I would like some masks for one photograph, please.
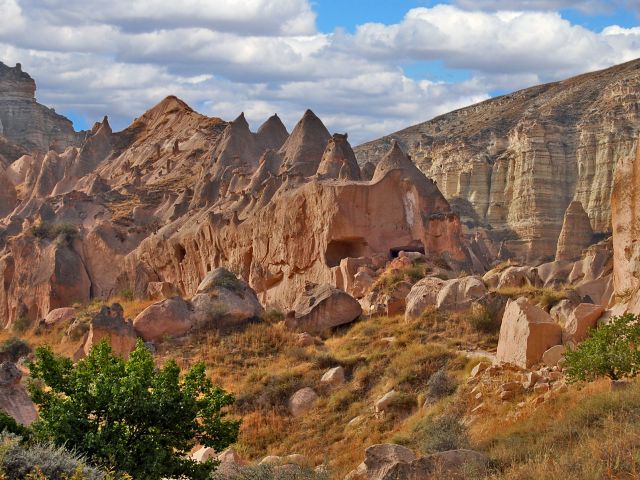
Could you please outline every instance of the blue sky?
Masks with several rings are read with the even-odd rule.
[[[290,129],[307,108],[312,108],[332,131],[348,132],[353,143],[369,140],[432,117],[510,91],[606,67],[640,57],[639,1],[631,0],[380,0],[366,1],[308,0],[183,0],[177,3],[158,0],[0,0],[0,61],[9,64],[19,62],[38,81],[37,99],[71,118],[78,129],[87,128],[107,113],[114,128],[123,129],[136,117],[168,95],[175,94],[204,114],[232,120],[243,110],[253,128],[276,111]]]

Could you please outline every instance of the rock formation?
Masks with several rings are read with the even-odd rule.
[[[637,106],[640,89],[640,61],[636,60],[609,69],[519,91],[455,111],[355,148],[358,163],[377,162],[393,141],[398,141],[425,174],[434,179],[470,231],[489,225],[494,242],[503,244],[503,255],[531,261],[553,257],[566,208],[574,199],[581,202],[597,235],[611,233],[610,197],[613,191],[613,174],[617,160],[634,154],[640,123],[640,111]]]
[[[12,68],[7,66],[0,62],[0,134],[11,142],[29,149],[34,149],[45,152],[52,146],[59,150],[63,150],[67,147],[78,142],[82,135],[75,132],[70,121],[52,110],[36,102],[35,96],[36,86],[35,82],[27,73],[22,71],[20,63]],[[14,160],[18,157],[9,159]]]
[[[572,201],[566,210],[562,227],[558,240],[556,253],[555,257],[556,261],[571,260],[575,260],[580,257],[582,250],[591,245],[593,238],[593,232],[589,218],[584,209],[579,201]]]

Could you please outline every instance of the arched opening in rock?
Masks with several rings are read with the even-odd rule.
[[[352,238],[331,240],[328,245],[325,254],[325,258],[326,264],[330,267],[339,266],[341,259],[349,257],[360,257],[365,255],[367,244],[363,237],[356,237]]]
[[[415,252],[423,254],[425,253],[425,249],[423,243],[418,241],[414,241],[411,245],[403,246],[393,247],[389,249],[389,258],[397,258],[400,251],[411,252]]]

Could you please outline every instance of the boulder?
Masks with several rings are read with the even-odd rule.
[[[566,347],[562,345],[555,345],[544,352],[542,356],[542,363],[549,367],[553,367],[557,365],[561,358],[563,358],[566,351]]]
[[[252,319],[258,319],[264,317],[264,310],[255,293],[246,283],[224,268],[217,268],[207,274],[198,287],[196,294],[192,300],[195,311],[195,322],[200,325],[210,325],[213,321],[216,326],[236,326],[241,325]]]
[[[363,463],[365,467],[368,480],[378,480],[384,478],[392,467],[398,463],[409,463],[416,459],[414,452],[407,448],[396,444],[377,444],[369,447],[365,450],[365,458]]]
[[[240,467],[244,466],[246,463],[240,456],[234,448],[228,448],[221,453],[217,455],[216,459],[220,462],[218,467],[215,471],[219,474],[232,474],[237,471]]]
[[[400,393],[395,391],[396,390],[391,390],[384,395],[376,401],[374,406],[376,412],[383,412],[389,409],[397,399],[399,399],[401,395]]]
[[[192,455],[192,459],[199,463],[204,463],[212,459],[217,459],[215,451],[213,448],[203,446]]]
[[[366,297],[362,299],[361,304],[367,315],[374,316],[384,315],[389,316],[404,314],[406,305],[406,298],[410,291],[412,286],[410,282],[402,280],[388,287],[381,284],[376,285],[369,293]]]
[[[156,341],[161,340],[165,337],[174,337],[183,335],[193,328],[195,322],[193,305],[178,297],[174,297],[163,301],[152,304],[140,313],[133,321],[133,326],[137,334],[146,341]]]
[[[359,303],[345,292],[326,284],[319,284],[307,283],[304,290],[295,301],[293,312],[288,315],[284,324],[291,329],[302,330],[315,334],[325,331],[334,327],[352,322],[361,315],[362,309]]]
[[[581,303],[571,312],[562,332],[562,342],[565,344],[571,343],[576,344],[583,341],[587,337],[588,331],[596,326],[598,320],[604,312],[604,308],[599,305],[585,303]]]
[[[573,311],[575,307],[574,302],[569,299],[562,299],[555,305],[550,309],[550,315],[556,323],[561,325],[565,325]]]
[[[487,290],[482,279],[474,276],[466,276],[468,277],[459,278],[446,281],[437,295],[436,306],[437,310],[451,311],[468,309],[475,301],[487,294]]]
[[[522,297],[508,303],[503,316],[497,351],[497,360],[502,362],[511,363],[520,367],[527,368],[540,361],[544,352],[554,345],[560,345],[562,338],[562,328],[555,323],[548,313],[531,303],[528,299]]]
[[[485,470],[489,460],[487,456],[477,451],[462,449],[440,452],[419,458],[409,462],[395,462],[383,475],[374,477],[369,476],[369,480],[373,478],[377,480],[423,480],[457,478],[466,478],[471,473],[476,474]]]
[[[446,281],[436,277],[425,277],[414,284],[406,298],[405,320],[409,320],[419,318],[428,307],[435,307],[438,295]]]
[[[299,390],[292,395],[288,403],[290,412],[294,417],[298,417],[302,415],[312,408],[318,399],[318,396],[313,389],[306,387]]]
[[[334,386],[338,386],[344,384],[345,380],[345,373],[343,367],[337,366],[326,371],[321,378],[321,383],[328,384]]]
[[[88,335],[84,345],[84,353],[88,354],[92,347],[104,339],[106,339],[116,355],[125,358],[133,351],[136,345],[137,337],[133,326],[131,322],[124,319],[122,307],[117,303],[109,307],[105,305],[101,309],[91,320]]]
[[[497,289],[520,288],[528,285],[537,286],[541,286],[542,282],[539,276],[536,268],[525,266],[513,266],[506,269],[501,273],[500,278],[496,287]]]
[[[51,310],[44,319],[45,325],[50,326],[60,323],[67,323],[72,321],[76,316],[76,309],[71,307],[65,307]]]

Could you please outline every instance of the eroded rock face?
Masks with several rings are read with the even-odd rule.
[[[575,260],[579,258],[582,250],[592,244],[593,236],[593,232],[589,218],[580,201],[573,201],[569,205],[565,213],[562,229],[559,236],[556,253],[556,261],[571,260]]]
[[[111,307],[103,306],[99,313],[92,318],[90,324],[90,329],[84,347],[85,354],[89,353],[92,347],[101,341],[106,339],[115,354],[121,357],[126,358],[135,349],[137,337],[133,324],[129,321],[125,320],[123,308],[118,304],[113,304]]]
[[[406,299],[406,303],[405,320],[419,318],[426,309],[430,307],[435,308],[439,292],[443,288],[445,281],[436,277],[425,277],[417,282],[412,288]]]
[[[613,173],[617,159],[634,154],[639,126],[640,114],[636,107],[640,90],[640,75],[637,60],[608,69],[554,83],[534,87],[468,107],[392,134],[354,149],[359,163],[376,162],[393,141],[399,141],[421,169],[434,180],[466,224],[474,226],[491,225],[493,232],[500,231],[504,240],[503,251],[523,260],[551,259],[556,251],[556,242],[562,227],[565,210],[573,200],[580,201],[590,220],[595,233],[609,233],[611,222],[610,200],[613,190]]]
[[[29,425],[37,419],[37,413],[34,405],[25,389],[21,384],[22,374],[15,364],[11,362],[3,362],[0,366],[0,408],[15,419],[19,423],[25,425]]]
[[[545,351],[554,346],[562,343],[562,330],[544,310],[530,303],[527,299],[522,297],[508,303],[503,316],[500,332],[497,353],[498,361],[509,363],[525,368],[532,366],[540,361]]]
[[[308,283],[304,290],[296,300],[294,304],[293,312],[286,317],[285,324],[289,328],[312,333],[321,333],[334,327],[352,322],[360,316],[362,312],[360,304],[345,292],[326,284],[318,284]]]
[[[81,136],[74,131],[71,121],[35,101],[36,84],[28,74],[22,71],[20,64],[12,68],[0,63],[0,134],[14,143],[21,145],[27,148],[33,148],[46,152],[52,144],[62,149],[77,142]]]
[[[183,335],[192,329],[195,323],[194,311],[193,305],[179,297],[175,297],[156,303],[148,307],[144,310],[134,319],[133,324],[136,333],[146,341],[156,341],[161,340],[166,337],[175,337]]]

